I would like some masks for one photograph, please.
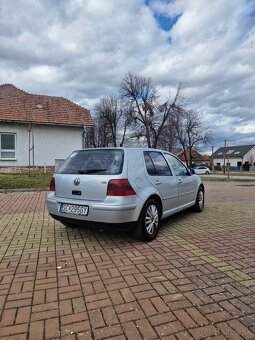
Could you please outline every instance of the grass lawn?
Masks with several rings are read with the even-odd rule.
[[[3,173],[5,174],[0,174],[0,189],[20,189],[37,188],[35,189],[43,188],[48,189],[50,181],[52,174],[48,173],[46,174],[42,173],[38,173],[32,174],[29,176],[28,174],[8,173]]]
[[[52,174],[50,173],[45,174],[43,173],[35,173],[30,176],[28,174],[18,173],[0,173],[0,190],[11,189],[49,189],[49,185]],[[225,176],[213,177],[207,176],[203,176],[202,179],[204,181],[227,181],[232,179],[228,179],[227,174]],[[255,175],[250,173],[249,172],[249,176],[254,176],[255,180]],[[238,174],[231,173],[230,176],[234,176]],[[241,173],[237,175],[242,176]],[[246,173],[242,175],[247,175]]]
[[[250,172],[246,171],[248,172],[230,172],[229,175],[232,176],[250,176],[248,177],[252,176],[252,177],[254,176],[255,178],[255,174],[254,172]],[[225,175],[223,172],[215,172],[216,175],[228,176],[228,172],[226,171]],[[211,174],[214,174],[212,171]]]

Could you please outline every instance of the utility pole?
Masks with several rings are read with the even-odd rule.
[[[230,176],[230,167],[229,154],[228,156],[228,180]]]
[[[31,176],[31,151],[32,153],[32,171],[34,174],[34,134],[32,129],[31,114],[29,116],[29,123],[28,127],[29,137],[29,176]]]
[[[224,143],[224,160],[223,171],[224,175],[226,171],[225,171],[226,157],[226,147],[227,141],[225,138]]]
[[[31,134],[32,130],[31,115],[31,111],[29,111],[28,124],[28,134],[29,142],[28,140],[29,144],[28,146],[29,158],[29,167],[28,165],[29,177],[31,174]]]
[[[211,156],[212,160],[212,171],[214,174],[214,156],[213,158],[214,149],[213,151],[214,146],[212,146],[212,158]]]

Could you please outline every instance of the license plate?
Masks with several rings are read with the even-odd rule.
[[[65,213],[66,213],[77,215],[82,215],[87,216],[88,214],[88,206],[76,205],[61,203],[60,206],[60,212]]]

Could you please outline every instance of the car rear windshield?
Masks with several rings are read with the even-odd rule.
[[[57,174],[71,174],[102,175],[116,175],[122,173],[123,161],[124,155],[123,150],[113,149],[109,149],[101,150],[103,149],[94,150],[82,150],[73,152],[60,168],[58,169]]]

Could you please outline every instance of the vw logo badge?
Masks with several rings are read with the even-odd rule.
[[[74,185],[77,186],[80,184],[80,178],[75,178],[74,181]]]

